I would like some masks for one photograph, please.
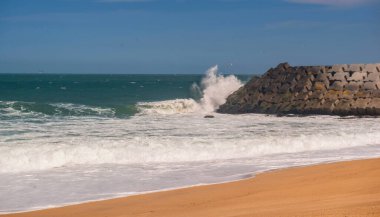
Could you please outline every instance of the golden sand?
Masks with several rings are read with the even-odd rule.
[[[22,217],[44,217],[48,216],[59,217],[120,217],[124,216],[133,217],[230,217],[271,217],[332,216],[352,217],[363,216],[380,216],[380,159],[373,159],[369,160],[363,160],[287,169],[260,174],[254,178],[229,183],[187,188],[176,190],[133,196],[122,198],[82,204],[31,212],[8,215],[3,216]]]

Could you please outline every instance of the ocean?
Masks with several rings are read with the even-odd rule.
[[[214,113],[218,106],[225,102],[226,97],[249,80],[249,75],[219,75],[216,67],[212,67],[203,75],[108,75],[36,74],[0,74],[0,212],[5,213],[25,211],[65,205],[183,187],[225,182],[250,177],[260,172],[283,168],[347,160],[380,157],[380,126],[378,118],[365,118],[326,116],[314,116],[300,117],[296,116],[278,117],[272,115],[254,114],[232,115]],[[203,118],[212,114],[215,118]]]

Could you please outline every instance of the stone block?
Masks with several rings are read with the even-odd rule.
[[[297,73],[295,77],[296,81],[298,81],[302,78],[301,74]]]
[[[272,104],[267,110],[267,112],[273,114],[277,113],[277,112],[279,109],[279,104]]]
[[[286,78],[284,82],[289,83],[297,82],[296,81],[296,74],[292,73],[293,74],[289,74]]]
[[[363,71],[366,72],[380,72],[380,64],[366,64],[364,67]]]
[[[272,105],[272,103],[267,102],[263,101],[262,102],[258,104],[258,110],[261,112],[267,112]]]
[[[340,72],[344,72],[348,67],[348,65],[344,64],[336,64],[338,65],[333,65],[331,69],[327,71]]]
[[[272,93],[277,93],[279,90],[281,86],[281,83],[276,82],[274,83],[269,87],[267,88],[267,92]]]
[[[325,82],[329,80],[328,75],[327,73],[319,73],[316,78],[315,81],[321,82]]]
[[[272,86],[268,85],[270,84],[262,83],[264,84],[260,87],[259,88],[259,92],[264,94],[271,93],[272,91]]]
[[[371,100],[370,105],[372,107],[380,108],[380,98],[375,98]]]
[[[308,91],[312,89],[313,84],[309,78],[305,77],[303,78],[297,82],[297,83],[294,88],[295,91],[298,92]]]
[[[272,100],[276,94],[274,93],[266,93],[268,94],[264,94],[261,100],[265,102],[271,103],[274,101]]]
[[[363,89],[366,90],[378,90],[380,85],[380,82],[364,82]]]
[[[348,83],[340,81],[335,81],[329,88],[330,90],[341,91],[345,89],[345,85]]]
[[[286,70],[284,68],[280,67],[281,68],[275,67],[277,68],[268,71],[265,75],[265,76],[269,78],[274,79],[278,78],[278,76],[283,75],[287,74],[286,73]]]
[[[331,73],[329,76],[329,80],[332,81],[346,81],[349,76],[350,78],[349,73],[345,72],[338,72],[336,73]]]
[[[364,69],[364,64],[350,64],[346,69],[345,67],[345,71],[350,72],[348,71],[355,72],[362,71],[363,67]]]
[[[350,102],[352,101],[348,100],[339,100],[341,101],[337,102],[333,110],[334,115],[335,114],[342,115],[348,115],[352,113],[351,103]]]
[[[350,91],[359,91],[362,86],[363,86],[363,82],[362,81],[354,82],[356,81],[351,81],[346,85],[346,89]]]
[[[283,83],[279,89],[278,88],[278,93],[282,94],[285,93],[290,92],[291,87],[289,83],[284,83],[284,85]]]
[[[290,92],[294,92],[295,88],[296,84],[297,86],[297,81],[293,80],[295,81],[290,82],[289,85],[290,87],[288,88],[292,91]]]
[[[372,95],[372,91],[365,90],[361,90],[355,94],[355,98],[357,99],[358,98],[370,98]]]
[[[368,107],[369,107],[367,112],[368,115],[380,115],[380,98],[373,98],[369,104]]]
[[[312,90],[315,91],[326,91],[327,89],[326,84],[323,82],[315,82],[313,86],[312,85]]]
[[[292,107],[290,111],[293,113],[300,113],[302,114],[306,105],[306,100],[297,100],[299,101],[294,101]]]
[[[280,104],[279,109],[278,107],[278,112],[285,113],[289,113],[290,109],[291,111],[292,105],[289,101],[288,103],[284,103]]]
[[[340,93],[339,94],[340,99],[348,100],[352,100],[354,97],[354,92],[348,90],[344,90]]]
[[[299,93],[298,95],[294,97],[294,100],[302,100],[300,101],[307,100],[309,98],[309,94],[307,93]]]
[[[333,111],[335,107],[335,102],[336,104],[337,100],[326,100],[321,106],[321,112],[324,114],[332,114]]]
[[[262,95],[260,94],[252,94],[254,95],[250,95],[247,100],[249,104],[255,105],[259,102],[258,101],[262,100]]]
[[[311,101],[308,103],[307,104],[304,109],[304,112],[308,114],[323,114],[322,103],[319,101]]]
[[[371,99],[367,98],[359,98],[354,101],[352,101],[352,108],[356,110],[356,114],[361,115],[366,115],[368,110],[370,109],[369,103],[371,102]]]
[[[308,98],[312,100],[322,100],[324,97],[324,92],[326,91],[313,91],[311,95],[310,94]]]
[[[314,81],[317,76],[318,75],[314,75],[310,73],[305,77],[308,78],[309,81]]]
[[[278,104],[282,102],[283,102],[283,95],[281,94],[276,94],[276,96],[275,94],[271,100],[271,102]]]
[[[320,74],[322,70],[322,68],[323,68],[325,67],[317,66],[311,66],[313,67],[309,67],[308,66],[307,71],[314,75]]]
[[[286,92],[288,93],[281,94],[280,96],[281,98],[279,102],[284,103],[284,102],[288,102],[292,101],[295,96],[294,97],[294,93]]]
[[[304,84],[304,86],[308,91],[312,90],[313,82],[312,84],[311,80],[307,80]]]
[[[367,77],[367,73],[366,72],[356,71],[358,72],[354,72],[351,76],[347,78],[347,81],[362,81]]]
[[[380,98],[380,90],[372,90],[374,91],[370,91],[372,92],[371,97],[374,98]]]
[[[333,90],[329,90],[325,93],[324,97],[326,100],[330,100],[330,101],[339,99],[339,93],[341,92]]]
[[[364,81],[370,81],[375,82],[380,81],[380,73],[376,72],[372,72],[367,74],[369,75],[365,77],[367,78],[364,79]]]
[[[358,108],[366,108],[369,104],[371,101],[371,99],[367,98],[359,98],[351,102],[353,107]]]
[[[278,77],[273,78],[273,82],[277,83],[281,83],[285,82],[287,78],[287,74],[281,74],[277,76]]]

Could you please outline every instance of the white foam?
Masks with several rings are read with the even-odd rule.
[[[115,111],[111,108],[104,108],[93,106],[83,105],[79,104],[67,103],[53,103],[49,105],[51,105],[55,107],[56,114],[59,115],[61,112],[62,114],[62,109],[68,110],[70,112],[74,115],[77,114],[87,114],[106,115],[115,115]]]
[[[50,168],[75,165],[98,165],[107,163],[118,164],[138,164],[164,162],[187,162],[254,157],[271,154],[290,153],[309,151],[328,150],[379,144],[380,138],[380,127],[375,119],[338,119],[331,117],[306,117],[302,118],[276,117],[261,115],[219,115],[213,120],[205,119],[200,115],[192,114],[179,114],[168,116],[137,116],[131,119],[120,119],[72,118],[52,121],[44,124],[38,123],[9,123],[0,127],[0,131],[3,135],[0,139],[0,173],[51,169]],[[9,128],[21,133],[6,134]]]
[[[218,107],[226,102],[226,98],[231,94],[241,87],[243,85],[234,75],[226,76],[218,75],[218,66],[214,66],[207,71],[206,76],[202,81],[201,84],[203,96],[200,102],[200,104],[204,111],[209,112],[215,111]]]
[[[380,146],[364,146],[338,150],[306,152],[291,154],[270,155],[261,157],[231,160],[179,163],[163,163],[124,165],[107,164],[100,166],[83,165],[72,167],[65,167],[30,173],[0,174],[0,213],[16,212],[68,205],[81,202],[99,200],[168,189],[173,189],[186,186],[192,186],[215,183],[219,183],[251,177],[260,172],[287,167],[356,159],[380,156]],[[58,191],[60,196],[56,196]]]
[[[226,102],[226,98],[231,94],[238,89],[243,85],[241,81],[233,75],[225,76],[218,74],[218,66],[214,66],[207,70],[205,77],[201,80],[201,87],[194,83],[191,88],[197,94],[201,96],[201,98],[198,102],[192,99],[180,99],[163,101],[155,102],[142,102],[138,104],[139,111],[143,114],[164,114],[166,115],[171,114],[194,113],[207,113],[214,112],[218,107]]]
[[[142,102],[137,104],[140,114],[163,114],[167,115],[174,114],[189,113],[201,111],[201,107],[199,105],[195,100],[191,99],[177,99],[175,100],[170,100],[155,102],[150,102],[146,103]]]
[[[93,106],[77,104],[69,103],[56,103],[44,104],[48,108],[53,110],[49,111],[42,111],[37,108],[32,107],[36,104],[32,102],[10,101],[0,101],[0,114],[5,114],[9,118],[18,118],[16,117],[25,118],[29,118],[34,117],[38,118],[45,117],[52,115],[58,116],[61,115],[89,115],[112,116],[116,115],[114,109],[110,108],[104,108]]]

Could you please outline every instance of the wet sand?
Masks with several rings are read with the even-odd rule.
[[[44,217],[48,216],[61,217],[120,217],[124,216],[137,217],[145,217],[149,216],[160,217],[241,217],[268,217],[325,216],[340,216],[344,217],[355,216],[380,216],[380,159],[371,159],[369,160],[361,160],[287,169],[260,174],[253,178],[234,182],[174,190],[101,201],[31,212],[7,215],[1,216],[24,217]]]

